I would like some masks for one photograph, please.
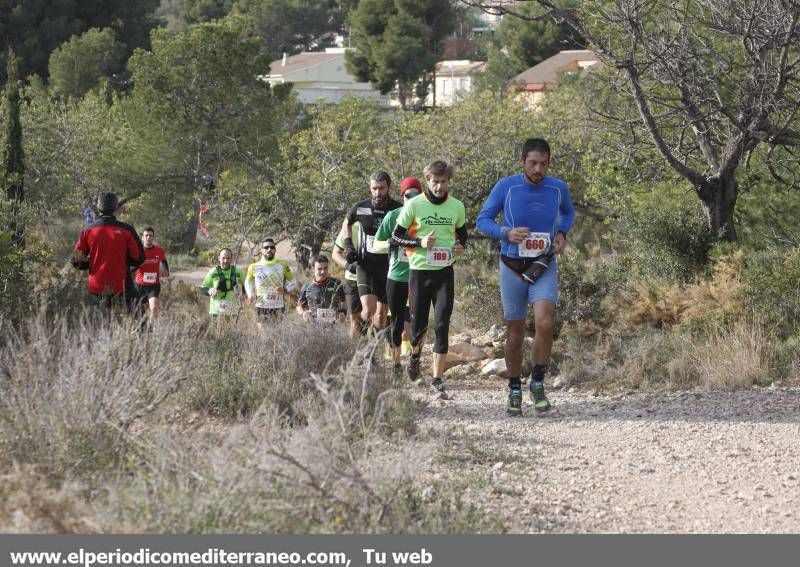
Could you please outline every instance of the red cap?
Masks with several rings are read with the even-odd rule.
[[[421,182],[415,177],[405,177],[401,182],[399,186],[399,192],[401,197],[404,196],[405,192],[410,189],[416,189],[420,192],[422,192]]]

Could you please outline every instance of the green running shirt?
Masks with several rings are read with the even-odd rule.
[[[397,224],[407,229],[409,238],[422,238],[429,235],[434,235],[436,239],[434,249],[427,249],[420,247],[414,247],[410,260],[410,270],[438,270],[452,264],[453,254],[452,249],[456,242],[455,230],[465,225],[465,207],[461,201],[449,195],[442,204],[432,204],[424,193],[405,204],[398,217]]]
[[[409,259],[406,253],[405,249],[394,246],[389,251],[390,260],[388,278],[394,281],[403,282],[408,282],[409,274]],[[380,242],[389,240],[393,232],[396,225],[397,219],[402,209],[394,209],[385,216],[375,236],[375,240]]]

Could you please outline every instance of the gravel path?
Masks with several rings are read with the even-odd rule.
[[[466,487],[464,497],[498,519],[512,532],[708,533],[771,532],[800,532],[800,389],[770,388],[731,393],[687,392],[672,394],[639,394],[595,396],[588,392],[556,390],[547,392],[555,407],[547,414],[535,415],[526,397],[523,418],[509,418],[504,413],[505,383],[499,380],[451,381],[454,401],[434,401],[424,410],[420,426],[422,437],[430,439],[440,447],[425,463],[425,474]]]

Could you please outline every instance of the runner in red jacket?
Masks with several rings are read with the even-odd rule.
[[[118,208],[119,204],[116,194],[112,192],[103,192],[98,196],[97,207],[101,215],[95,222],[82,231],[76,243],[72,262],[75,268],[89,270],[88,291],[98,303],[109,306],[120,301],[134,290],[129,268],[141,265],[145,259],[143,245],[133,226],[118,221],[114,215]]]

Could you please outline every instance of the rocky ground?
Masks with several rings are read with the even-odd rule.
[[[800,532],[800,388],[766,388],[735,392],[625,393],[600,396],[589,391],[548,387],[548,394],[555,407],[548,413],[536,415],[527,398],[522,418],[510,418],[505,415],[506,381],[492,373],[462,372],[456,366],[448,383],[453,401],[430,400],[420,422],[421,437],[437,447],[422,464],[424,476],[453,483],[465,482],[464,497],[514,532],[707,533]],[[486,359],[461,368],[487,367]],[[485,342],[493,337],[482,337],[469,344]]]

